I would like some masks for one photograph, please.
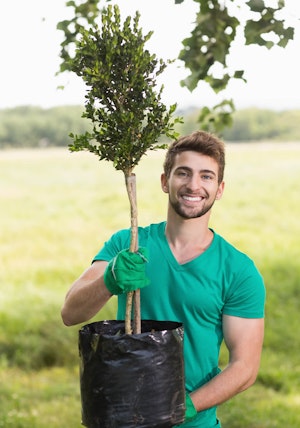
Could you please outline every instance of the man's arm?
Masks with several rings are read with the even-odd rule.
[[[65,300],[61,313],[62,318],[65,325],[69,326],[84,322],[91,318],[105,305],[112,295],[105,286],[103,275],[106,267],[108,263],[105,261],[95,261],[73,284],[67,294]]]
[[[223,315],[223,326],[224,340],[229,352],[229,363],[223,371],[206,384],[190,394],[195,407],[199,411],[221,404],[234,396],[250,387],[255,382],[259,368],[263,342],[264,332],[264,319],[249,319]]]

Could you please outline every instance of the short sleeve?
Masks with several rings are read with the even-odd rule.
[[[263,278],[252,261],[248,259],[244,266],[234,276],[234,280],[229,289],[226,298],[223,310],[223,314],[246,318],[263,318],[264,314],[266,294]]]
[[[92,262],[100,260],[110,261],[114,257],[115,257],[117,253],[124,249],[129,248],[130,240],[130,229],[124,229],[117,232],[111,236],[109,240],[105,242],[103,246],[93,259]]]

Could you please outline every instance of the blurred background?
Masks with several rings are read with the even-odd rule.
[[[58,22],[68,17],[70,11],[61,0],[17,0],[2,5],[0,17],[1,53],[0,95],[0,427],[23,428],[80,427],[79,363],[77,341],[79,326],[68,328],[61,323],[60,311],[66,292],[72,283],[88,265],[105,240],[117,229],[129,226],[129,207],[122,174],[115,171],[111,165],[87,153],[70,154],[68,133],[83,133],[89,126],[82,118],[85,88],[75,75],[56,75],[60,62],[59,55],[62,33],[55,29]],[[236,106],[233,125],[222,133],[227,149],[226,189],[223,198],[215,206],[210,226],[255,260],[264,277],[267,289],[266,334],[260,374],[254,387],[220,407],[219,412],[224,428],[275,428],[285,426],[300,426],[299,301],[300,288],[299,245],[300,137],[299,56],[300,40],[299,24],[300,10],[297,0],[286,0],[287,18],[295,28],[295,39],[285,48],[266,49],[252,46],[241,50],[237,43],[232,52],[232,62],[241,63],[246,73],[247,83],[235,83],[227,88],[226,96],[234,98]],[[138,8],[141,13],[141,23],[145,31],[154,30],[149,49],[165,59],[177,58],[183,38],[189,35],[195,15],[195,3],[188,0],[179,5],[170,0],[145,2],[118,0],[122,13],[133,14]],[[180,62],[176,61],[164,73],[164,103],[178,103],[178,115],[184,116],[184,123],[177,127],[181,135],[199,128],[197,119],[203,105],[214,105],[219,97],[208,87],[201,85],[192,93],[178,83],[188,74]],[[159,183],[164,153],[161,149],[144,157],[137,169],[139,225],[165,220],[166,200]],[[113,299],[93,320],[114,319],[116,303]],[[222,350],[220,365],[226,364],[226,352]]]

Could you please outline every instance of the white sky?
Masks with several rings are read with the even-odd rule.
[[[35,105],[45,107],[60,105],[84,103],[84,88],[80,78],[74,74],[55,76],[60,64],[59,54],[63,33],[55,29],[58,22],[69,17],[73,9],[65,6],[65,0],[15,0],[2,2],[0,13],[0,109],[22,105]],[[242,49],[237,44],[231,55],[231,61],[237,68],[245,70],[248,83],[238,82],[231,84],[222,97],[233,98],[237,108],[253,106],[281,110],[300,107],[300,0],[286,0],[286,14],[292,26],[297,26],[295,38],[285,49],[275,47],[270,51],[265,48],[249,47]],[[151,30],[155,31],[147,48],[163,60],[176,58],[181,48],[181,41],[191,33],[197,4],[191,0],[187,0],[176,6],[174,0],[114,0],[121,8],[122,16],[133,15],[138,8],[141,14],[140,24],[144,30],[144,34]],[[181,62],[177,61],[163,73],[163,81],[164,85],[163,100],[166,104],[177,103],[179,108],[194,106],[212,105],[221,100],[207,85],[202,84],[191,94],[186,88],[182,88],[179,83],[189,73],[183,67]],[[63,91],[56,88],[62,84],[68,85]]]

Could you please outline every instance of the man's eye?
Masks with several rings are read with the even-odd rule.
[[[178,171],[177,174],[178,176],[183,177],[187,177],[188,175],[189,174],[185,171]]]
[[[205,180],[212,180],[213,177],[210,175],[204,175],[201,177]]]

